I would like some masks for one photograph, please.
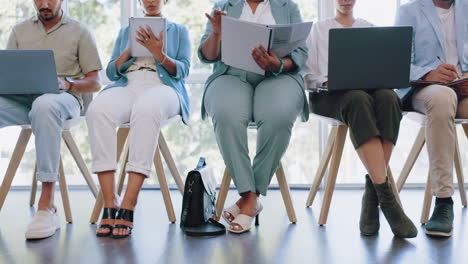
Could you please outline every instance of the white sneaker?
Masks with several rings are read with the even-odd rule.
[[[58,216],[57,211],[43,210],[38,210],[28,226],[27,230],[25,234],[26,239],[40,239],[49,237],[55,234],[56,230],[60,228],[59,218]]]

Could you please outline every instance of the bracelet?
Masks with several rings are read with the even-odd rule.
[[[165,64],[164,63],[167,59],[167,55],[165,55],[163,60],[161,60],[163,61],[158,63],[161,65]]]
[[[281,74],[283,70],[284,64],[284,62],[282,58],[278,58],[280,62],[280,70],[279,68],[278,72],[272,72],[274,71],[270,72],[275,76],[277,76]]]

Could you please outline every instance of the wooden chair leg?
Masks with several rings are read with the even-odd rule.
[[[123,151],[126,141],[128,137],[129,132],[129,128],[119,128],[117,132],[117,154],[116,158],[118,163],[120,159],[121,160],[122,151]]]
[[[67,130],[66,130],[62,132],[62,137],[65,143],[76,163],[86,182],[95,198],[97,197],[98,193],[98,189],[91,176],[91,174],[77,146],[75,141],[72,136],[71,132]]]
[[[336,139],[333,148],[333,154],[330,166],[329,173],[324,195],[321,211],[319,219],[319,225],[323,225],[326,224],[333,193],[335,187],[337,175],[341,159],[345,141],[348,128],[346,126],[342,125],[338,127]]]
[[[464,180],[463,170],[460,153],[458,139],[456,139],[455,148],[455,155],[454,160],[457,177],[457,178],[462,205],[467,208],[467,201],[465,185]]]
[[[308,198],[306,202],[306,207],[310,207],[313,203],[313,202],[322,182],[331,157],[333,147],[336,137],[338,129],[338,126],[333,126],[331,131],[329,135],[328,136],[327,144],[321,160],[318,168],[312,185],[309,192]]]
[[[184,184],[176,166],[168,146],[166,141],[162,133],[162,131],[159,136],[159,147],[163,157],[171,173],[172,177],[173,177],[180,192],[183,196],[184,190]]]
[[[156,169],[156,172],[159,183],[165,205],[168,217],[170,222],[175,223],[176,219],[175,213],[174,212],[173,205],[171,200],[170,193],[166,179],[159,149],[159,146],[156,150],[154,160],[154,165]]]
[[[432,196],[430,180],[429,174],[428,177],[426,185],[424,199],[423,204],[423,208],[421,216],[421,221],[420,219],[421,224],[425,224],[428,220],[432,202]]]
[[[14,177],[21,161],[25,151],[27,145],[31,136],[32,130],[30,129],[22,129],[21,131],[14,150],[3,180],[2,184],[0,188],[0,211],[3,206],[4,202],[9,191]]]
[[[462,124],[463,129],[467,138],[468,138],[468,124]]]
[[[231,178],[228,172],[228,171],[227,167],[226,169],[225,167],[224,174],[220,187],[217,201],[216,202],[216,213],[215,220],[219,221],[221,217],[222,211],[223,210],[226,199],[228,193],[231,180]]]
[[[117,189],[117,193],[120,197],[121,196],[123,189],[125,181],[126,175],[126,166],[128,162],[129,154],[129,150],[128,145],[127,143],[123,151],[123,153],[124,153],[122,158],[123,160],[121,164],[120,165],[119,173],[119,177]]]
[[[290,192],[289,186],[286,180],[284,169],[281,162],[280,161],[280,165],[276,172],[276,174],[278,182],[281,192],[288,216],[291,223],[295,223],[298,221],[297,220]]]
[[[408,177],[425,143],[425,128],[421,127],[419,131],[415,141],[410,152],[398,179],[397,184],[397,188],[399,192],[400,192]]]
[[[400,205],[402,208],[403,206],[400,199],[399,192],[395,183],[395,181],[391,170],[389,166],[387,169],[387,171],[388,181],[391,187],[397,201]]]
[[[128,128],[119,128],[117,132],[117,161],[122,160],[119,171],[119,175],[117,191],[118,195],[121,195],[124,184],[126,174],[125,170],[128,159],[129,152],[128,151],[128,147],[125,143],[128,136],[129,130]],[[102,191],[99,191],[98,196],[97,194],[96,200],[89,222],[92,224],[97,223],[98,219],[99,221],[100,214],[104,204]]]
[[[71,223],[73,222],[72,217],[69,198],[68,190],[65,177],[64,169],[62,161],[62,159],[60,159],[59,172],[59,186],[60,188],[63,205],[67,223]]]
[[[35,200],[37,191],[37,181],[36,177],[37,169],[37,163],[36,161],[34,168],[33,176],[32,177],[32,185],[30,197],[30,206],[33,206],[35,204]]]

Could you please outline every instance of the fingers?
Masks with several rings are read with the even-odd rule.
[[[140,45],[145,46],[146,46],[144,41],[138,38],[136,40]]]
[[[263,69],[265,69],[267,64],[267,62],[262,53],[256,48],[254,48],[251,53],[253,58],[259,66]]]
[[[222,16],[225,16],[227,13],[218,9],[215,9],[213,13],[213,16],[219,18]]]
[[[457,76],[456,72],[453,71],[448,69],[449,68],[441,67],[438,72],[439,72],[440,77],[449,80],[447,81],[451,81],[458,77]]]
[[[456,66],[448,64],[442,64],[439,69],[442,74],[447,76],[452,79],[449,80],[451,80],[457,78],[457,70]]]
[[[150,38],[149,34],[146,32],[144,28],[140,27],[139,26],[139,30],[138,32],[145,38],[142,38],[146,40]]]
[[[142,41],[146,40],[146,36],[145,36],[141,33],[138,31],[136,32],[137,36],[137,40],[141,40]]]
[[[147,25],[146,28],[146,32],[148,32],[149,37],[154,39],[158,39],[154,34],[150,27]]]
[[[269,57],[269,54],[267,50],[261,45],[259,45],[258,48],[261,52],[264,57]]]

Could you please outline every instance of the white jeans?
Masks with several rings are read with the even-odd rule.
[[[93,160],[92,171],[96,173],[106,171],[115,171],[117,166],[116,157],[117,148],[116,143],[117,139],[116,128],[124,123],[130,123],[130,131],[128,141],[130,151],[126,171],[139,173],[148,177],[151,171],[154,154],[157,146],[161,122],[180,114],[180,104],[176,92],[170,87],[163,84],[155,72],[145,71],[136,71],[128,74],[128,85],[124,87],[115,87],[104,91],[94,99],[87,112],[86,118],[88,126],[91,149]]]

